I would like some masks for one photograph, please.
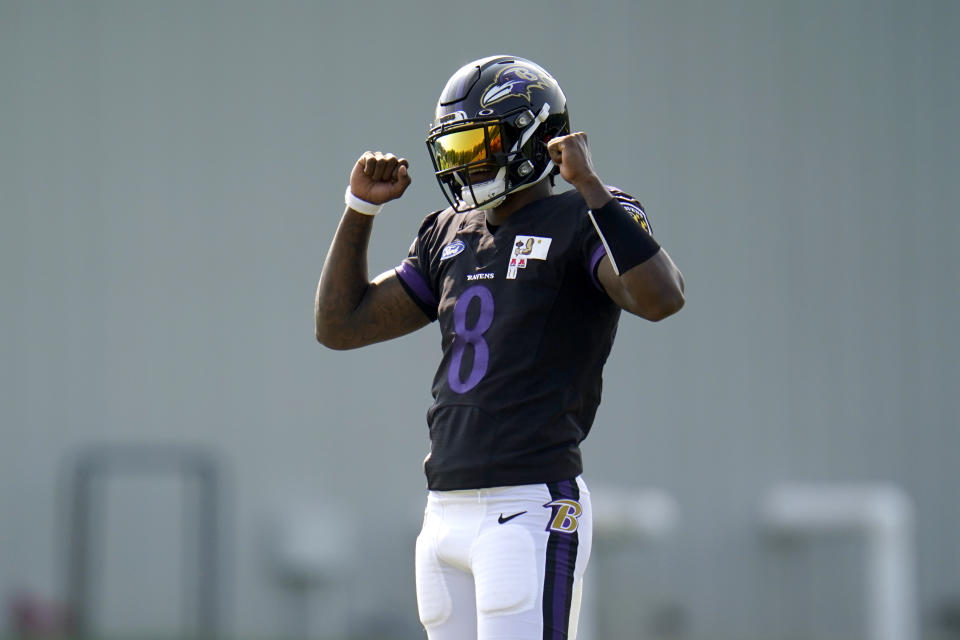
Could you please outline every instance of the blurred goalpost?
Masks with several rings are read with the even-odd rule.
[[[776,539],[812,543],[825,536],[850,535],[860,538],[866,551],[866,570],[864,574],[863,601],[866,610],[867,640],[918,640],[919,636],[916,590],[914,528],[913,509],[909,498],[899,487],[883,484],[865,485],[785,485],[773,488],[765,497],[761,506],[762,523],[768,533]]]
[[[218,460],[210,453],[197,447],[157,445],[124,445],[110,444],[87,447],[74,456],[68,469],[64,496],[66,513],[65,591],[74,634],[80,638],[97,636],[92,624],[97,592],[101,585],[107,481],[116,481],[131,474],[149,474],[178,479],[194,499],[185,501],[181,517],[185,548],[194,551],[181,563],[184,577],[193,605],[187,613],[194,629],[186,635],[212,640],[221,636],[222,583],[220,514],[222,507],[222,480]]]
[[[624,487],[592,486],[590,491],[593,516],[593,554],[603,553],[609,543],[626,541],[641,544],[651,544],[667,537],[675,530],[679,518],[677,505],[672,496],[662,490],[651,488],[628,489]],[[597,584],[598,580],[596,573],[588,568],[585,577],[584,593],[579,622],[578,640],[600,640],[600,636],[597,590],[604,588]]]
[[[914,514],[910,498],[898,487],[888,484],[862,484],[806,485],[786,484],[772,488],[762,499],[760,511],[762,528],[773,540],[812,544],[827,536],[854,536],[861,541],[866,554],[866,568],[863,575],[862,590],[866,624],[865,640],[920,640],[915,568]],[[671,535],[678,524],[678,508],[672,497],[659,489],[631,490],[623,488],[596,487],[591,490],[594,514],[594,549],[602,552],[606,543],[617,540],[651,544]],[[594,598],[597,577],[588,570],[578,636],[579,640],[598,640],[597,603]]]

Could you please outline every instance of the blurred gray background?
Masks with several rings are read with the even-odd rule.
[[[960,3],[951,0],[725,1],[395,3],[259,2],[43,2],[0,0],[0,594],[64,598],[63,471],[77,448],[99,443],[190,444],[215,453],[225,472],[224,617],[233,636],[274,637],[295,634],[290,593],[277,581],[270,553],[271,524],[291,513],[316,513],[354,529],[342,551],[351,569],[316,594],[315,615],[340,617],[351,635],[418,638],[412,556],[423,503],[429,384],[440,353],[436,325],[394,342],[341,354],[313,342],[312,309],[317,277],[340,215],[349,168],[365,149],[392,151],[410,158],[413,187],[377,219],[370,254],[371,275],[394,266],[404,257],[422,216],[443,204],[423,143],[437,95],[451,72],[472,59],[496,52],[525,56],[549,68],[566,92],[574,128],[588,131],[598,172],[645,203],[656,235],[686,276],[688,300],[683,312],[659,325],[625,316],[605,376],[605,398],[585,450],[587,483],[664,489],[682,509],[676,534],[656,545],[626,545],[594,558],[608,637],[863,638],[862,551],[845,541],[784,551],[770,547],[757,525],[760,499],[779,482],[891,482],[905,489],[916,507],[918,597],[926,636],[950,636],[942,611],[960,597],[960,373],[958,267]],[[182,626],[181,490],[173,478],[131,476],[110,481],[96,625],[103,633],[172,632]],[[331,607],[324,593],[348,594],[345,605]]]

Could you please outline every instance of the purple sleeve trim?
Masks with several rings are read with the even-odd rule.
[[[604,291],[603,287],[597,278],[596,273],[597,268],[600,261],[606,254],[606,250],[602,243],[599,243],[591,256],[589,264],[589,272],[592,282],[599,290]]]
[[[404,261],[395,270],[397,274],[420,299],[420,301],[431,308],[436,309],[438,302],[436,298],[422,275],[413,267],[408,262]]]

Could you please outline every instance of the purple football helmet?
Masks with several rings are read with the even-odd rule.
[[[525,59],[509,56],[493,56],[471,62],[463,66],[449,79],[438,100],[435,116],[426,142],[441,189],[454,210],[460,212],[475,209],[487,209],[499,206],[508,195],[542,181],[557,170],[547,151],[546,144],[552,138],[569,133],[569,120],[565,96],[554,78],[541,67]]]

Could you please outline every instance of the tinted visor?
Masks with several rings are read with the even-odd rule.
[[[438,170],[443,171],[465,165],[492,160],[494,154],[503,153],[503,145],[500,124],[489,124],[466,129],[462,129],[438,136],[432,141],[431,145]]]

